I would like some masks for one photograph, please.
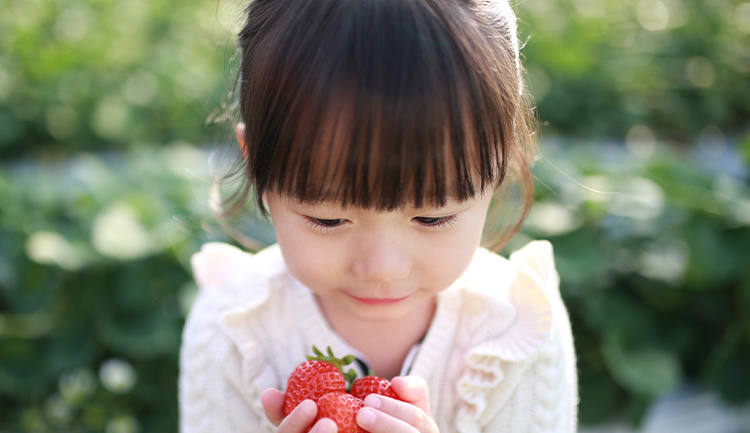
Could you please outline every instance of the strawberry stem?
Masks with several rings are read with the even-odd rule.
[[[323,354],[317,347],[313,345],[312,349],[315,356],[305,355],[308,360],[328,362],[333,365],[342,372],[349,388],[357,377],[357,372],[353,369],[349,369],[346,373],[343,369],[343,366],[351,364],[355,359],[354,355],[348,355],[342,358],[335,357],[330,346],[326,347],[327,354]]]

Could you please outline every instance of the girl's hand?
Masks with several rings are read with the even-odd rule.
[[[357,413],[357,422],[362,428],[371,433],[416,433],[435,433],[439,431],[435,422],[430,416],[430,409],[429,396],[426,382],[418,376],[396,377],[391,382],[391,386],[399,397],[404,401],[398,401],[394,399],[377,395],[368,395],[365,400],[365,406]]]
[[[261,399],[265,412],[266,416],[271,423],[278,427],[277,433],[304,433],[314,420],[317,414],[317,406],[312,400],[306,400],[301,403],[286,417],[284,417],[284,393],[276,389],[266,389],[261,395]],[[309,433],[337,433],[337,427],[334,421],[327,418],[318,421]]]

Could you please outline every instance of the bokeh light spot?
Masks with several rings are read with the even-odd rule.
[[[170,143],[164,149],[162,154],[166,164],[171,173],[181,177],[189,179],[196,177],[196,168],[204,165],[207,157],[204,153],[193,145],[187,142],[178,140]]]
[[[127,34],[136,34],[142,31],[148,25],[149,21],[152,17],[148,9],[149,5],[144,0],[131,0],[122,2],[116,2],[111,12],[111,18],[108,22],[112,24],[120,33]]]
[[[707,58],[700,56],[693,56],[686,62],[686,75],[691,84],[697,87],[705,88],[710,87],[714,84],[716,76],[716,69],[713,63]]]
[[[630,218],[637,221],[645,221],[653,219],[661,215],[665,207],[665,199],[663,190],[659,185],[650,179],[642,178],[634,178],[625,187],[625,191],[621,193],[615,194],[609,204],[609,210],[611,214],[624,217]]]
[[[82,39],[88,31],[90,18],[87,10],[78,6],[74,6],[64,9],[59,15],[56,23],[52,29],[57,39],[61,41],[76,42]]]
[[[124,99],[131,104],[142,106],[147,106],[154,100],[158,92],[158,85],[154,75],[146,71],[140,71],[129,77],[124,86],[122,91]]]
[[[128,361],[117,358],[113,358],[105,361],[101,364],[99,372],[99,377],[102,384],[109,391],[116,394],[124,394],[132,390],[137,380],[137,374],[135,369]]]
[[[92,231],[92,242],[95,249],[104,256],[120,260],[134,260],[148,256],[154,250],[151,235],[133,210],[127,204],[116,204],[106,209],[95,218]]]
[[[582,222],[576,214],[567,208],[557,203],[551,202],[545,202],[541,201],[534,204],[531,210],[527,222],[528,226],[541,233],[546,236],[554,236],[564,234],[576,229],[581,226]]]
[[[139,433],[141,429],[138,420],[131,416],[119,416],[114,418],[108,422],[105,429],[105,433]]]
[[[60,234],[52,231],[40,231],[34,233],[28,237],[25,246],[27,256],[36,263],[56,265],[69,270],[75,270],[79,269],[85,265],[85,261],[79,252]]]
[[[651,279],[665,282],[671,284],[677,284],[681,282],[686,270],[690,255],[690,250],[688,245],[680,239],[676,239],[670,243],[665,245],[655,244],[647,244],[639,257],[638,272],[642,275]]]
[[[45,399],[44,412],[47,419],[52,423],[58,425],[65,425],[71,422],[74,418],[73,409],[60,395],[56,394]]]
[[[722,156],[726,150],[727,146],[727,141],[723,132],[716,126],[708,125],[702,132],[698,140],[698,146],[703,153],[712,158],[718,158]]]
[[[750,3],[741,3],[736,7],[734,16],[736,25],[739,30],[744,33],[750,34]]]
[[[600,18],[604,16],[606,11],[605,7],[605,3],[599,0],[573,0],[573,5],[576,10],[578,14],[585,18]]]
[[[666,29],[669,24],[669,10],[663,2],[658,0],[641,0],[638,4],[636,11],[637,19],[643,28],[650,31],[657,31]]]
[[[104,138],[111,139],[118,139],[123,132],[127,124],[129,116],[129,110],[126,104],[118,99],[111,98],[105,99],[98,104],[92,120],[92,127],[97,134]]]
[[[628,132],[625,139],[625,144],[628,151],[633,155],[641,159],[647,159],[654,153],[656,146],[656,138],[652,129],[645,125],[634,125]]]
[[[77,112],[73,107],[66,105],[58,105],[56,106],[52,106],[46,110],[45,114],[46,126],[48,132],[56,139],[63,140],[72,136],[77,131],[79,122]]]
[[[65,401],[72,405],[78,405],[95,392],[97,384],[96,377],[89,369],[84,368],[80,368],[62,375],[59,380],[59,385],[60,394]]]

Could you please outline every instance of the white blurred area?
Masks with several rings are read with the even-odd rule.
[[[717,394],[711,392],[700,390],[690,385],[684,385],[662,398],[650,408],[642,427],[638,429],[632,429],[623,424],[611,424],[603,426],[579,428],[579,433],[745,433],[750,432],[750,403],[742,406],[730,406],[723,402]]]

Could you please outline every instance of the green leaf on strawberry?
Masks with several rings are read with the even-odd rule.
[[[351,364],[354,359],[352,355],[339,359],[334,356],[330,347],[327,348],[328,355],[324,355],[317,347],[313,346],[313,352],[316,356],[307,356],[308,360],[298,365],[289,377],[287,383],[284,405],[284,413],[286,417],[293,409],[303,401],[309,399],[317,403],[321,397],[329,393],[347,391],[347,384],[353,382],[356,377],[356,372],[351,370],[345,374],[343,370],[344,365]]]
[[[312,349],[315,356],[308,355],[306,356],[308,360],[329,362],[341,371],[348,385],[351,385],[357,377],[357,373],[352,369],[345,372],[343,368],[344,366],[349,365],[355,360],[355,356],[350,354],[342,358],[338,358],[334,355],[330,346],[327,347],[327,355],[325,355],[313,344]]]

